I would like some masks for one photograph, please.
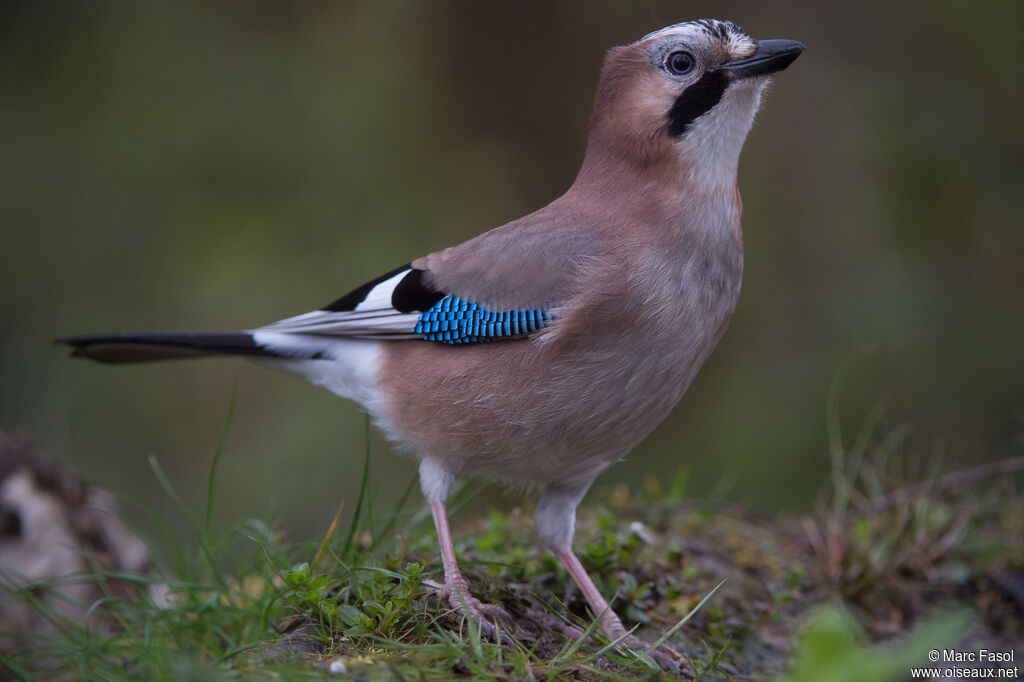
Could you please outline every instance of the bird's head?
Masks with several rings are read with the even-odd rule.
[[[629,45],[613,48],[608,52],[597,91],[591,124],[588,154],[609,155],[644,166],[660,166],[677,162],[693,182],[734,184],[739,153],[759,105],[761,94],[771,74],[786,68],[804,49],[800,43],[789,40],[755,40],[730,21],[701,20],[677,24],[658,30]]]

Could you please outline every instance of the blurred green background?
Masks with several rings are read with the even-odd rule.
[[[295,540],[322,533],[342,497],[355,501],[364,449],[364,418],[354,406],[291,378],[233,360],[109,368],[69,359],[50,339],[71,334],[124,330],[244,329],[324,304],[381,272],[534,210],[565,190],[577,170],[603,51],[673,22],[706,16],[734,19],[756,37],[801,39],[808,50],[771,88],[740,163],[746,251],[745,288],[730,331],[669,421],[599,482],[638,485],[646,474],[668,480],[680,467],[689,470],[689,495],[721,494],[763,509],[809,509],[827,472],[825,409],[827,389],[843,359],[870,343],[875,351],[854,361],[843,394],[843,424],[852,433],[876,400],[888,400],[880,434],[906,423],[914,425],[913,456],[962,466],[1019,452],[1023,405],[1024,97],[1021,41],[1024,3],[921,0],[912,2],[421,2],[50,2],[6,0],[0,14],[0,428],[19,430],[93,481],[175,516],[146,462],[154,454],[184,497],[198,508],[234,385],[238,404],[222,460],[217,519],[225,525],[272,511]],[[374,435],[373,475],[379,506],[396,497],[415,470]]]

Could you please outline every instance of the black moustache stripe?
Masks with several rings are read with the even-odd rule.
[[[695,120],[709,111],[719,102],[729,82],[729,76],[721,70],[717,70],[706,73],[695,83],[686,89],[678,96],[668,114],[668,131],[674,137],[679,137],[687,131]]]

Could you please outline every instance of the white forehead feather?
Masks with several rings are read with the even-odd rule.
[[[724,43],[727,47],[728,53],[735,58],[746,56],[756,51],[757,43],[738,26],[732,22],[712,19],[704,19],[675,24],[650,33],[643,37],[640,42],[655,38],[661,39],[670,36],[679,36],[689,43]]]

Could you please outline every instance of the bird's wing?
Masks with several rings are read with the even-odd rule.
[[[563,221],[538,213],[496,229],[454,247],[430,255],[382,275],[316,311],[293,317],[262,327],[260,331],[381,339],[418,339],[451,343],[472,343],[519,337],[545,329],[554,320],[550,310],[564,301],[571,291],[579,266],[596,250],[596,239],[584,229],[567,229]]]

